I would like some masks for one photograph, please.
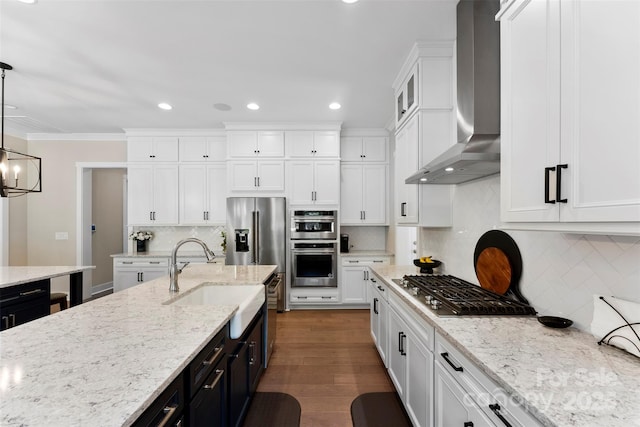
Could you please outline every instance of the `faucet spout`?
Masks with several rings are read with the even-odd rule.
[[[177,263],[177,251],[183,244],[191,242],[199,244],[203,249],[208,262],[212,261],[215,256],[214,254],[202,240],[195,238],[188,238],[177,242],[173,249],[171,253],[170,270],[169,268],[170,283],[169,292],[179,292],[178,277],[182,270],[178,268]]]

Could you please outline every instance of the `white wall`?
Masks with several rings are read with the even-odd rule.
[[[567,234],[551,232],[519,231],[504,229],[517,243],[523,258],[523,272],[520,285],[523,294],[539,313],[571,318],[579,329],[588,330],[593,315],[592,294],[612,295],[624,299],[640,302],[640,237]],[[449,229],[421,229],[421,254],[431,255],[445,263],[439,272],[457,276],[477,284],[473,263],[473,255],[477,241],[484,232],[502,227],[500,220],[500,176],[496,176],[456,186],[454,200],[454,226]]]

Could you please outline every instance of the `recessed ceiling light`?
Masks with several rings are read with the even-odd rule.
[[[446,172],[450,172],[454,171],[454,168],[452,167],[449,167],[445,168],[445,170]]]
[[[220,111],[229,111],[233,108],[229,105],[224,103],[217,103],[213,105],[214,108]]]
[[[17,0],[19,1],[26,4],[33,4],[37,2],[37,0]]]
[[[427,178],[420,178],[420,181],[423,182],[427,182]]]
[[[251,110],[258,110],[260,108],[258,104],[254,103],[249,103],[248,105],[247,103],[247,108]]]
[[[337,103],[338,102],[334,102],[329,105],[329,108],[333,110],[337,110],[341,108],[341,104]]]
[[[350,4],[357,2],[359,0],[341,0],[345,3]]]
[[[172,106],[170,104],[166,103],[162,102],[164,103],[159,103],[158,106],[160,109],[167,110],[171,110],[172,108]]]

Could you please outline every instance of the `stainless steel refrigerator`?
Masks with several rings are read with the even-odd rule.
[[[278,311],[284,311],[286,267],[286,199],[282,197],[267,198],[253,197],[232,197],[227,199],[227,238],[226,265],[278,265],[277,272],[281,279],[282,286],[278,300]]]

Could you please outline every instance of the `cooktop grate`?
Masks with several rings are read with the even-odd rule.
[[[535,315],[536,311],[529,305],[511,299],[505,296],[496,294],[481,287],[450,275],[423,275],[419,276],[404,276],[408,287],[413,288],[413,294],[439,314],[448,315]]]

